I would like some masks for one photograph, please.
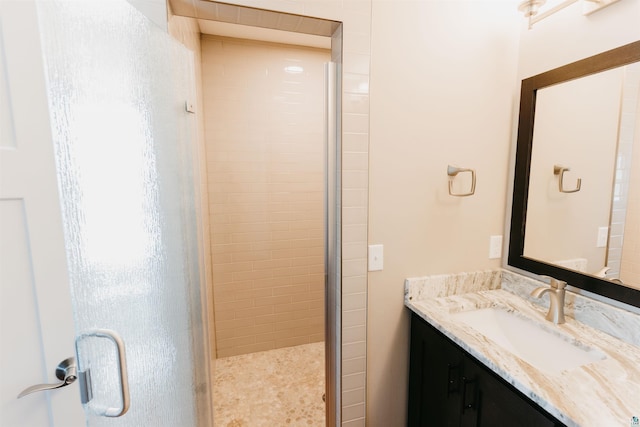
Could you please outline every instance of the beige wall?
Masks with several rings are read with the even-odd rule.
[[[409,323],[407,311],[403,305],[404,278],[441,273],[470,271],[500,267],[500,259],[488,259],[489,236],[503,234],[509,146],[511,141],[517,57],[517,43],[520,20],[516,5],[510,2],[408,2],[374,1],[372,11],[370,190],[369,243],[384,244],[384,271],[369,273],[368,324],[368,385],[367,420],[369,427],[406,425],[408,350]],[[477,187],[475,196],[461,198],[448,196],[447,164],[477,169]]]
[[[218,358],[320,341],[324,340],[324,222],[323,218],[324,168],[323,64],[330,59],[330,51],[261,42],[203,36],[202,41],[205,123],[213,269],[213,280]]]
[[[579,3],[527,30],[526,22],[513,4],[506,2],[393,2],[373,0],[372,12],[370,191],[369,243],[385,244],[385,270],[369,274],[368,311],[368,425],[404,425],[405,419],[408,321],[402,302],[403,278],[438,273],[466,271],[499,266],[501,261],[487,260],[488,239],[491,234],[503,234],[508,180],[509,152],[515,137],[519,88],[519,77],[529,76],[640,38],[640,27],[636,26],[640,1],[620,2],[589,17],[582,16]],[[475,196],[461,199],[447,197],[445,169],[448,162],[478,169],[478,188]]]
[[[536,99],[536,111],[530,177],[524,254],[528,257],[553,263],[583,258],[587,265],[581,270],[594,275],[606,265],[606,246],[597,247],[598,228],[609,228],[618,138],[622,89],[624,69],[616,69],[539,90]],[[582,180],[581,190],[574,193],[559,193],[559,177],[553,174],[554,165],[561,165],[572,169],[565,173],[563,187],[569,190],[575,188],[578,177]]]

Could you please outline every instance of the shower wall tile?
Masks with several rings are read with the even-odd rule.
[[[366,225],[362,224],[358,224],[350,225],[343,222],[343,232],[342,237],[343,245],[350,244],[363,243],[361,242],[367,243],[367,232]],[[343,277],[343,282],[347,277]]]
[[[352,53],[349,56],[344,58],[343,67],[344,72],[350,73],[365,74],[369,73],[370,62],[370,58],[369,54]]]
[[[347,113],[344,115],[343,128],[344,133],[357,133],[366,134],[369,127],[369,119],[368,114],[357,114]],[[346,147],[347,151],[350,147]]]
[[[359,93],[345,93],[343,97],[343,108],[344,108],[353,113],[366,114],[368,115],[369,107],[369,96]]]
[[[367,219],[367,211],[366,207],[360,206],[355,207],[345,208],[343,210],[343,221],[347,221],[349,223],[354,223],[358,224],[366,223]],[[361,172],[355,171],[350,173],[350,175],[358,177],[350,179],[351,184],[351,188],[366,188],[366,175],[363,181],[360,177]]]
[[[364,417],[360,418],[357,418],[351,419],[348,421],[344,421],[342,424],[343,427],[364,427],[366,426],[365,419]]]
[[[221,357],[308,343],[322,339],[324,326],[323,155],[323,63],[329,60],[329,51],[208,36],[202,36],[208,178],[212,249],[214,305],[216,310],[217,354]]]
[[[366,295],[363,293],[354,293],[352,294],[348,294],[343,296],[343,308],[346,310],[366,309]],[[367,335],[364,335],[361,340],[364,341]],[[349,342],[353,342],[350,339]],[[345,328],[348,329],[353,329],[351,328]]]
[[[363,259],[367,257],[367,248],[358,243],[351,243],[343,245],[342,251],[342,256],[343,260]]]
[[[366,326],[357,326],[359,327],[345,328],[343,332],[343,338],[349,342],[366,342]]]
[[[366,152],[343,152],[343,168],[345,172],[350,171],[368,171],[368,156]],[[344,137],[345,145],[347,145],[350,139],[351,134],[345,134]]]
[[[360,403],[364,400],[365,392],[364,388],[360,388],[362,389],[357,389],[346,392],[343,392],[342,396],[344,405],[347,406],[351,406]]]
[[[357,326],[366,325],[366,309],[360,309],[358,310],[343,310],[342,319],[343,324],[343,328],[353,327]],[[345,373],[342,374],[346,375]]]
[[[342,0],[309,0],[302,2],[305,6],[304,13],[305,15],[315,17],[334,20],[340,20],[336,18],[342,15],[342,11],[344,6]]]
[[[344,417],[352,420],[356,419],[360,419],[364,418],[365,414],[365,407],[364,403],[348,406],[343,407],[343,415]]]
[[[366,263],[363,263],[364,257],[363,259],[343,260],[342,267],[344,274],[350,276],[348,277],[352,277],[365,276],[367,273],[367,268]],[[349,293],[348,291],[343,293],[343,302],[344,304],[345,294]]]
[[[358,294],[364,294],[363,300],[366,305],[367,278],[366,274],[361,276],[355,276],[345,277],[343,280],[343,286],[350,291],[346,295],[351,293]],[[366,245],[365,247],[365,254],[366,252]]]
[[[347,1],[343,2],[349,6],[344,8],[342,20],[345,22],[344,25],[345,40],[350,33],[369,35],[371,31],[371,22],[370,5],[364,4],[356,5],[357,2],[351,2]],[[365,3],[364,1],[359,3]]]
[[[346,37],[343,36],[343,48],[351,54],[362,54],[366,55],[370,57],[370,35],[367,33],[359,33],[351,31],[345,31]]]
[[[342,84],[344,93],[349,93],[367,95],[369,94],[369,74],[360,74],[349,72],[344,72]]]
[[[342,135],[344,140],[345,140],[345,144],[343,148],[343,152],[354,153],[363,153],[367,155],[367,161],[368,159],[368,142],[369,138],[368,133],[347,133]],[[346,174],[350,170],[346,170],[342,172]],[[367,180],[368,178],[368,172],[367,174]]]
[[[367,189],[363,188],[343,188],[343,208],[357,208],[362,206],[366,204],[368,199],[368,193]],[[345,187],[347,187],[348,179],[350,177],[346,177],[345,182]]]
[[[348,391],[357,389],[365,387],[365,375],[363,371],[362,373],[350,374],[343,374],[343,393]]]
[[[342,365],[344,371],[353,372],[364,372],[366,368],[366,360],[365,356],[360,358],[349,359],[343,361],[343,367]],[[349,390],[359,390],[353,387]],[[349,393],[346,391],[342,393]],[[354,404],[356,403],[351,403]]]

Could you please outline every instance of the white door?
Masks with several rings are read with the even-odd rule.
[[[1,401],[0,424],[5,427],[32,426],[79,426],[85,422],[76,384],[53,392],[40,393],[18,400],[16,395],[33,384],[61,382],[53,375],[56,364],[74,354],[74,332],[55,165],[35,7],[31,2],[4,2],[0,3],[0,298],[0,366],[4,367],[0,384]]]
[[[2,90],[2,178],[0,195],[2,212],[2,366],[12,366],[11,380],[2,382],[2,426],[28,426],[53,425],[184,426],[207,425],[211,420],[207,354],[203,339],[198,263],[198,248],[192,150],[193,116],[186,112],[183,104],[192,94],[192,59],[187,51],[123,1],[43,2],[2,2],[2,35],[4,79]],[[57,381],[52,374],[56,364],[74,352],[74,333],[80,379],[71,386],[14,399],[21,389],[36,383]],[[112,339],[103,330],[120,337],[125,347],[121,358]],[[84,417],[78,414],[80,381],[84,383]],[[23,93],[14,79],[25,79]]]

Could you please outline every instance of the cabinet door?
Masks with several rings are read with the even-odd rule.
[[[439,427],[446,426],[459,426],[460,420],[460,401],[462,370],[462,352],[448,341],[439,335],[437,331],[417,316],[412,316],[410,366],[409,403],[408,425],[424,427],[429,426]]]
[[[482,372],[476,369],[469,363],[469,359],[465,356],[464,365],[464,371],[461,379],[460,416],[460,427],[475,427],[479,425],[479,418],[480,410],[483,406],[483,390],[481,386],[481,380]]]
[[[463,426],[476,426],[481,427],[504,426],[533,427],[546,427],[561,426],[562,424],[556,424],[551,417],[546,414],[533,403],[524,398],[519,392],[489,371],[471,357],[467,356],[465,362],[465,373],[475,380],[474,387],[467,394],[462,403],[467,405],[463,414],[463,421],[468,421],[473,423],[462,423]],[[474,402],[471,393],[476,393]],[[468,408],[471,404],[474,408]]]
[[[411,324],[411,337],[408,426],[500,427],[507,426],[530,427],[563,426],[514,388],[495,375],[475,359],[419,317],[413,314]]]

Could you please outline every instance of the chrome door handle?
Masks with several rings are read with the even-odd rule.
[[[108,417],[119,417],[125,414],[129,410],[130,402],[125,347],[123,340],[115,331],[103,329],[95,329],[80,334],[76,339],[76,354],[80,355],[78,345],[84,339],[90,337],[105,338],[113,342],[116,348],[117,354],[117,358],[116,362],[119,378],[121,405],[120,407],[112,407],[104,408],[96,415]],[[91,383],[91,373],[89,369],[79,372],[80,378],[81,400],[84,405],[93,399],[93,393]]]
[[[18,395],[18,399],[35,392],[57,389],[72,384],[77,378],[77,367],[75,358],[71,357],[60,362],[56,368],[55,373],[57,378],[63,382],[55,384],[40,384],[31,386],[24,390]]]

